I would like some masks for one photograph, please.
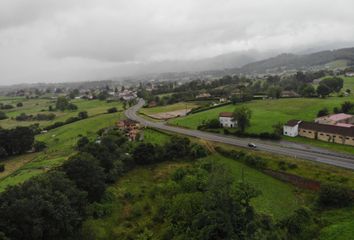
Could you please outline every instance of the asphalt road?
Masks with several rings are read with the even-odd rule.
[[[186,135],[203,139],[210,141],[218,142],[251,149],[246,145],[251,142],[256,144],[257,148],[251,151],[259,150],[276,154],[284,155],[302,159],[314,161],[328,164],[354,170],[354,155],[334,152],[323,148],[312,147],[307,145],[284,141],[272,141],[256,139],[240,138],[218,134],[170,126],[160,122],[154,122],[146,120],[137,114],[137,111],[145,104],[144,100],[140,99],[136,105],[126,110],[125,114],[129,119],[137,121],[144,126],[150,127]]]

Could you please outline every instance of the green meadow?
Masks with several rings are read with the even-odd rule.
[[[233,105],[232,104],[202,112],[191,114],[185,117],[169,120],[170,124],[176,125],[193,129],[196,129],[203,121],[218,118],[218,114],[221,112],[232,112],[236,109],[245,106],[252,110],[251,125],[246,131],[253,133],[258,133],[267,131],[271,132],[273,125],[279,122],[284,123],[292,119],[311,121],[315,118],[319,110],[326,107],[330,110],[338,106],[345,101],[353,101],[354,97],[330,97],[325,99],[313,98],[293,98],[289,99],[261,100],[255,100],[250,102]]]
[[[108,108],[118,105],[114,102],[108,103],[104,101],[94,100],[87,100],[79,99],[70,101],[78,106],[78,110],[72,111],[48,111],[49,106],[55,107],[55,99],[36,99],[14,98],[0,98],[0,103],[9,104],[13,105],[15,108],[7,110],[0,110],[1,111],[5,112],[9,119],[0,120],[0,126],[4,128],[12,128],[18,126],[28,126],[35,123],[39,123],[40,126],[46,126],[54,123],[55,122],[64,121],[71,117],[77,116],[78,113],[82,111],[87,111],[90,116],[105,113]],[[57,116],[51,121],[16,121],[14,118],[22,113],[26,113],[28,115],[32,114],[33,115],[40,113],[48,114],[49,113],[53,113]],[[24,105],[21,107],[16,107],[16,104],[20,102]]]
[[[3,191],[7,186],[17,184],[23,182],[31,177],[42,173],[62,164],[69,156],[75,153],[75,145],[80,136],[86,136],[92,139],[96,137],[96,133],[99,129],[115,125],[115,122],[123,117],[123,113],[105,114],[106,109],[113,106],[122,109],[121,103],[110,103],[94,101],[80,102],[78,111],[88,111],[91,117],[77,122],[71,123],[36,136],[36,140],[43,141],[47,144],[47,148],[43,152],[26,154],[13,157],[4,161],[5,165],[5,171],[0,174],[0,191]]]

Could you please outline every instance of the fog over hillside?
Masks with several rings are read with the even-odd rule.
[[[125,1],[109,0],[105,1],[93,0],[32,0],[1,0],[0,8],[0,85],[19,83],[75,81],[95,80],[157,72],[199,71],[237,67],[282,53],[307,53],[322,50],[350,47],[354,40],[354,16],[352,12],[354,2],[350,0],[341,0],[336,2],[328,0],[311,0],[288,1],[272,0],[256,1],[242,0],[238,1],[184,0],[179,1],[165,0],[153,0],[149,1],[137,0]]]

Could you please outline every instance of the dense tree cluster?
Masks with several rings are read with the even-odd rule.
[[[6,114],[7,113],[2,112],[1,110],[0,112],[0,120],[3,120],[8,118]]]
[[[6,104],[0,103],[0,109],[3,110],[13,109],[14,107],[14,106],[10,104]]]
[[[53,113],[46,114],[42,113],[39,113],[35,115],[29,115],[25,113],[21,113],[21,114],[15,117],[16,121],[50,121],[54,119],[55,119],[56,115]]]
[[[13,129],[1,129],[0,127],[0,159],[9,156],[11,156],[24,153],[27,151],[31,150],[34,142],[34,132],[28,127],[17,127]]]
[[[58,97],[56,103],[55,108],[56,106],[56,109],[61,111],[70,110],[76,110],[78,109],[76,105],[72,103],[70,103],[68,99],[65,97]]]

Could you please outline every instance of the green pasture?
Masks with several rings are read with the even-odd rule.
[[[3,191],[7,186],[16,184],[24,181],[34,176],[60,165],[71,155],[75,153],[75,145],[80,136],[87,136],[92,139],[95,138],[97,131],[102,128],[113,126],[118,119],[122,118],[122,113],[116,113],[112,114],[103,114],[92,117],[54,129],[44,134],[39,135],[35,138],[40,141],[44,141],[48,146],[43,152],[32,154],[29,160],[27,154],[15,157],[4,162],[6,170],[8,165],[11,166],[11,172],[5,172],[5,176],[0,176],[0,191]]]
[[[64,121],[70,117],[78,116],[76,115],[82,111],[87,111],[90,116],[105,113],[108,108],[116,107],[122,111],[122,104],[117,102],[106,103],[106,101],[92,100],[83,100],[85,99],[72,100],[71,102],[77,105],[78,109],[74,111],[55,111],[49,112],[48,109],[50,105],[55,107],[55,99],[35,99],[15,98],[11,98],[1,99],[0,97],[0,102],[6,104],[12,104],[15,108],[7,110],[0,110],[5,112],[9,119],[0,120],[0,126],[4,128],[12,128],[18,126],[28,126],[35,123],[39,123],[41,127],[42,126],[46,126],[54,123],[55,122]],[[35,115],[39,113],[47,114],[50,113],[54,113],[57,117],[51,121],[16,121],[14,118],[22,113],[25,113],[29,115]],[[22,102],[24,106],[20,107],[16,107],[17,102]]]

